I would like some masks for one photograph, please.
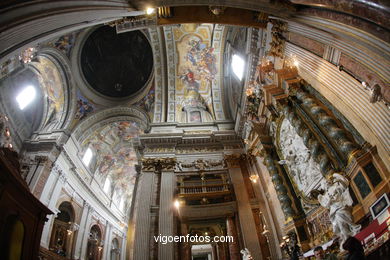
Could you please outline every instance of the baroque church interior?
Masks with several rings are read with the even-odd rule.
[[[389,256],[390,204],[390,6],[387,0],[244,0],[90,1],[5,0],[0,3],[0,239],[1,259],[13,259],[163,260],[313,259],[313,248],[320,245],[327,252],[341,257],[352,254],[346,243],[354,236],[361,244],[367,259],[384,259]],[[184,240],[189,237],[212,238],[204,241]],[[183,240],[171,241],[175,236]]]

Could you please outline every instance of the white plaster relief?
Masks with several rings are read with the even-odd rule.
[[[321,173],[319,166],[319,164],[315,162],[311,155],[309,151],[303,142],[303,139],[299,136],[294,128],[288,120],[284,119],[281,126],[280,133],[280,149],[283,155],[284,160],[280,161],[280,164],[284,164],[288,167],[290,175],[299,190],[305,195],[309,195],[310,191],[320,186],[320,182],[325,179],[324,178]]]

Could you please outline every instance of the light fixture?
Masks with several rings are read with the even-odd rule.
[[[232,62],[231,63],[232,69],[234,73],[238,78],[240,80],[242,79],[244,72],[244,68],[245,64],[244,59],[239,56],[240,55],[234,54],[232,58]]]
[[[146,14],[149,15],[153,14],[156,10],[155,8],[149,7],[146,9]]]
[[[20,109],[22,110],[31,103],[34,99],[36,95],[36,91],[34,87],[30,85],[25,88],[17,95],[16,100],[18,102],[19,106]]]
[[[74,232],[72,230],[68,229],[67,232],[68,236],[69,236]]]
[[[101,251],[103,248],[103,246],[98,246],[98,250]]]
[[[253,182],[251,183],[257,183],[258,177],[257,175],[253,174],[248,178]]]
[[[174,202],[174,206],[178,209],[180,208],[180,204],[179,200],[176,199]]]
[[[209,8],[210,12],[214,14],[215,16],[219,16],[219,15],[223,14],[226,8],[227,7],[221,6],[209,6]]]
[[[297,60],[293,60],[295,61],[293,62],[294,66],[298,67],[299,63]]]

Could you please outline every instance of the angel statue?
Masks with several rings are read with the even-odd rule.
[[[353,202],[348,189],[349,183],[348,179],[339,173],[334,173],[326,183],[324,183],[325,187],[325,193],[318,195],[318,200],[321,205],[329,210],[329,214],[332,225],[334,234],[339,237],[340,241],[341,246],[349,236],[353,236],[357,234],[362,226],[353,223],[351,211],[351,207]]]
[[[243,256],[242,260],[253,260],[253,256],[252,258],[250,251],[246,248],[244,250],[243,248],[240,252]]]

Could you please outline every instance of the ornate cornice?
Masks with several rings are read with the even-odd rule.
[[[176,158],[146,158],[142,159],[142,172],[153,172],[158,173],[164,171],[173,171],[175,166],[176,166]]]

